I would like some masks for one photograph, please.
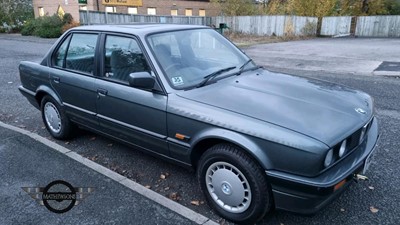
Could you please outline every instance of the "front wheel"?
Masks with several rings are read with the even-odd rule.
[[[71,135],[72,126],[73,126],[65,114],[61,107],[53,98],[49,96],[44,96],[41,102],[41,112],[43,121],[47,129],[52,136],[57,139],[68,139]]]
[[[220,144],[212,147],[203,154],[199,162],[197,172],[198,178],[201,188],[204,193],[209,204],[223,217],[234,222],[244,224],[253,224],[264,217],[265,214],[271,209],[272,201],[271,189],[266,180],[266,176],[264,170],[250,157],[242,150],[233,145],[227,144]]]

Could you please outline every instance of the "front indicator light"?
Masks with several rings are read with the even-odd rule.
[[[344,185],[346,182],[346,180],[342,180],[342,181],[335,185],[334,187],[334,191],[338,190],[339,189],[343,186],[344,186]]]
[[[329,150],[325,158],[324,162],[324,166],[327,167],[332,163],[333,159],[333,150],[331,150],[333,149]]]

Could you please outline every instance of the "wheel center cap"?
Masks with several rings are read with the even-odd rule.
[[[232,189],[231,185],[227,182],[223,182],[221,186],[221,189],[223,193],[227,195],[231,195],[232,193]]]

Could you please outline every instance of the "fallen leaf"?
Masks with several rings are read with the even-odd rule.
[[[98,157],[97,155],[96,155],[88,158],[91,159],[89,160],[96,161]]]
[[[168,197],[172,200],[177,201],[179,201],[181,198],[177,192],[174,192],[170,193]]]
[[[166,176],[163,174],[161,174],[160,177],[160,179],[166,179]]]
[[[370,210],[372,213],[376,213],[380,210],[378,209],[373,206],[372,207],[371,205]]]
[[[357,174],[356,176],[357,180],[368,180],[368,177],[367,177],[363,175]]]
[[[190,202],[193,206],[194,205],[199,206],[200,204],[201,203],[197,200],[194,200]]]
[[[367,187],[371,190],[374,190],[374,187],[372,186]]]

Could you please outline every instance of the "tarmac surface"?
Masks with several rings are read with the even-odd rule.
[[[152,191],[145,188],[126,178],[84,158],[35,134],[5,124],[0,122],[0,175],[0,194],[1,198],[0,211],[0,224],[47,224],[51,225],[58,224],[169,224],[203,224],[208,225],[217,224],[207,218],[184,207]],[[86,194],[84,199],[70,210],[66,212],[61,216],[50,211],[32,198],[21,188],[28,187],[44,187],[56,180],[62,180],[68,182],[75,188],[91,188],[95,191]],[[49,200],[49,205],[59,210],[66,209],[71,200],[64,200],[66,203]],[[42,190],[37,197],[41,200],[43,196]]]
[[[339,74],[360,75],[367,76],[371,75],[394,76],[400,76],[400,66],[395,66],[390,69],[386,67],[382,67],[377,71],[381,64],[386,65],[389,61],[393,64],[400,63],[400,38],[319,38],[317,39],[285,42],[270,44],[255,45],[244,49],[246,53],[254,59],[258,64],[263,65],[269,69],[284,68],[289,71],[296,73],[296,71],[309,71],[322,73],[325,72]]]
[[[230,223],[222,219],[207,206],[197,184],[194,174],[170,163],[158,159],[90,132],[80,131],[74,139],[65,142],[53,139],[44,128],[39,111],[32,107],[18,91],[19,80],[18,65],[20,60],[39,61],[55,40],[44,39],[14,35],[0,35],[0,124],[0,181],[0,199],[5,201],[0,204],[0,224],[164,224],[168,224],[167,220],[174,224],[213,223],[208,218],[225,225]],[[400,134],[400,79],[386,74],[379,76],[375,73],[382,64],[390,61],[389,66],[400,61],[400,39],[343,39],[318,39],[259,45],[244,49],[257,63],[270,70],[331,81],[367,92],[375,98],[377,116],[381,127],[381,141],[368,175],[369,180],[352,185],[346,192],[327,207],[313,217],[306,217],[276,210],[257,224],[308,224],[400,224],[400,204],[398,197],[400,182],[400,168],[398,164],[400,157],[398,138]],[[59,215],[51,212],[36,202],[21,187],[43,187],[57,179],[61,179],[70,183],[75,187],[93,187],[94,191],[70,211]],[[165,197],[173,192],[179,193],[180,201],[166,201]],[[160,182],[160,174],[167,172],[171,175]],[[199,200],[201,205],[192,205],[190,200]],[[151,190],[145,189],[146,185],[152,185]],[[43,150],[31,150],[38,147]]]

